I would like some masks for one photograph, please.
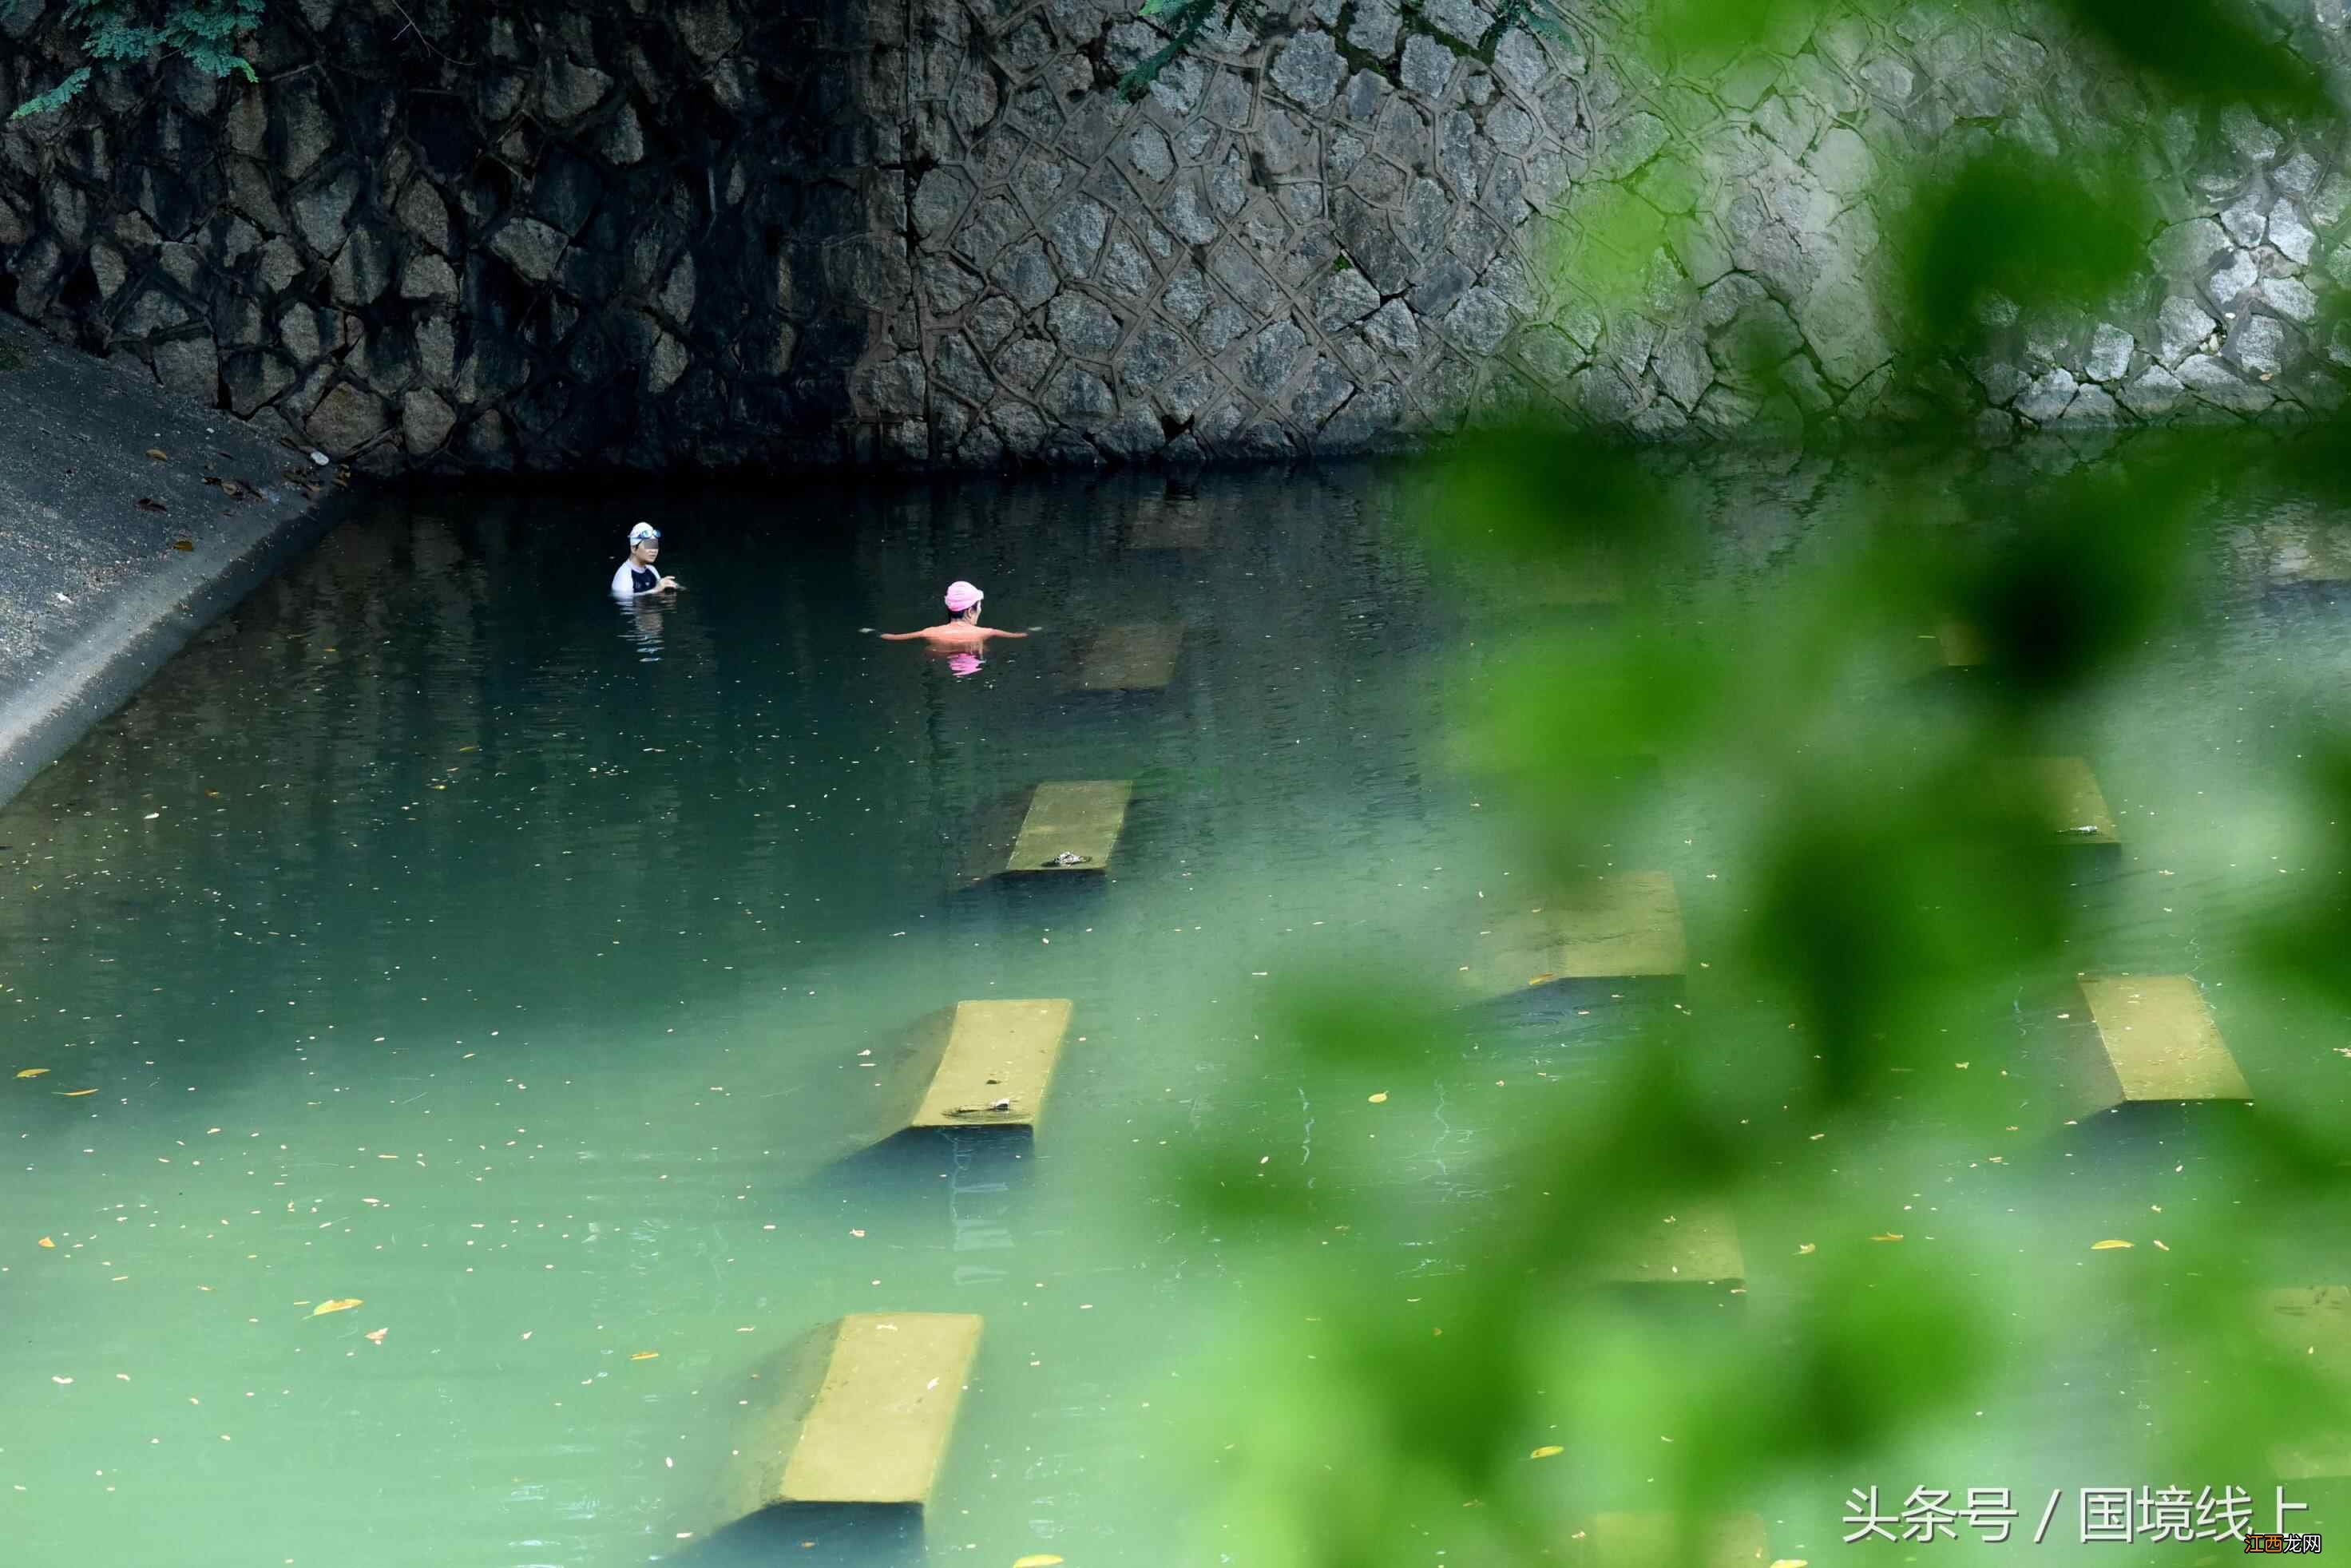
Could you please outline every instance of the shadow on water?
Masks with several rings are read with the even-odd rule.
[[[769,1568],[782,1562],[819,1568],[914,1568],[926,1560],[922,1510],[914,1506],[778,1505],[745,1516],[665,1559],[684,1568]]]

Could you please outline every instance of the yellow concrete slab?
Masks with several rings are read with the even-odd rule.
[[[1971,622],[1958,619],[1946,619],[1938,624],[1936,639],[1942,664],[1948,668],[1971,668],[1986,664],[1986,652],[1980,633]]]
[[[1734,1221],[1719,1207],[1700,1203],[1632,1220],[1620,1241],[1597,1261],[1596,1277],[1610,1283],[1638,1285],[1689,1284],[1740,1288],[1745,1283],[1743,1258]]]
[[[1134,789],[1130,780],[1083,780],[1044,783],[1037,787],[1004,869],[1008,873],[1070,873],[1098,875],[1107,869],[1121,832]]]
[[[1086,648],[1074,686],[1081,691],[1140,691],[1163,689],[1171,680],[1184,639],[1184,627],[1171,623],[1147,623],[1105,627]]]
[[[2262,1328],[2280,1349],[2318,1377],[2342,1386],[2351,1386],[2351,1285],[2287,1288],[2262,1292],[2258,1301]],[[2328,1480],[2351,1479],[2351,1432],[2314,1430],[2279,1445],[2272,1453],[2273,1467],[2283,1480]]]
[[[963,1000],[956,1005],[945,1055],[910,1124],[911,1127],[1012,1126],[1034,1129],[1040,1118],[1071,1018],[1072,1003],[1069,999]]]
[[[959,1402],[981,1333],[982,1318],[962,1313],[859,1313],[840,1319],[822,1379],[773,1500],[781,1504],[848,1504],[922,1507],[928,1502],[950,1440]]]
[[[1214,547],[1213,519],[1199,507],[1175,507],[1163,506],[1139,511],[1129,523],[1126,538],[1129,550],[1202,550]]]
[[[2085,759],[2075,757],[2017,758],[2003,783],[2019,812],[2045,826],[2052,836],[2065,843],[2097,845],[2118,845],[2118,832],[2095,778]]]
[[[2095,1075],[2095,1091],[2106,1104],[2214,1100],[2251,1101],[2252,1092],[2226,1046],[2196,981],[2186,976],[2088,977],[2080,983],[2099,1039],[2104,1070]]]
[[[2273,581],[2330,584],[2351,583],[2351,529],[2338,525],[2283,521],[2262,525],[2255,536]]]
[[[1672,877],[1664,872],[1630,872],[1613,874],[1555,902],[1489,915],[1459,975],[1476,996],[1501,997],[1559,982],[1667,978],[1683,976],[1687,967],[1686,941]]]
[[[1682,1523],[1675,1514],[1650,1512],[1608,1512],[1593,1515],[1589,1524],[1572,1540],[1567,1561],[1577,1568],[1750,1568],[1771,1563],[1766,1524],[1759,1514],[1746,1513],[1700,1520],[1686,1542]]]

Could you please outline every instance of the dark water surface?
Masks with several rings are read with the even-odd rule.
[[[1179,1532],[1216,1535],[1192,1456],[1215,1446],[1188,1396],[1217,1375],[1218,1334],[1265,1307],[1265,1269],[1161,1185],[1183,1148],[1233,1123],[1285,1129],[1268,1159],[1337,1162],[1329,1213],[1384,1210],[1364,1277],[1396,1287],[1477,1266],[1481,1155],[1528,1105],[1554,1104],[1617,1023],[1574,1018],[1447,1055],[1413,1082],[1311,1080],[1260,1040],[1269,988],[1349,956],[1433,977],[1513,864],[1476,785],[1447,766],[1446,680],[1479,682],[1498,601],[1448,596],[1392,475],[1339,468],[1303,475],[869,490],[815,485],[532,499],[462,496],[378,505],[261,591],[0,815],[0,1125],[9,1150],[0,1281],[0,1561],[24,1564],[563,1565],[646,1563],[710,1531],[713,1483],[758,1414],[753,1370],[810,1327],[850,1310],[972,1311],[987,1327],[925,1550],[934,1561],[1172,1564]],[[2242,924],[2274,882],[2314,872],[2274,788],[2280,715],[2330,704],[2351,670],[2351,622],[2325,598],[2272,591],[2273,540],[2245,519],[2215,520],[2211,615],[2151,648],[2152,670],[2082,716],[2081,738],[2130,841],[2097,962],[2197,974],[2228,1030]],[[1069,997],[1077,1011],[1044,1135],[1018,1158],[967,1134],[841,1165],[911,1104],[906,1040],[959,998]],[[972,887],[1028,788],[1084,777],[1139,779],[1128,835],[1107,886]],[[1826,467],[1716,476],[1715,586],[1767,591],[1854,483]],[[1710,835],[1738,814],[1737,780],[1672,782],[1658,834],[1703,959],[1708,925],[1736,909]],[[1186,629],[1175,682],[1156,695],[1071,693],[1067,683],[1094,627],[1146,621]],[[952,578],[985,587],[990,624],[1037,630],[969,672],[862,632],[926,624]],[[648,514],[669,529],[662,566],[688,586],[672,605],[625,610],[603,596],[628,522]],[[2120,1224],[2173,1155],[2157,1133],[2075,1183]],[[2011,1448],[2062,1456],[2135,1399],[2121,1374],[2095,1411],[2053,1396]],[[2272,1029],[2231,1037],[2249,1075],[2304,1072],[2340,1041]],[[1926,1201],[1995,1224],[2023,1190],[1986,1165]],[[1840,1477],[1783,1533],[1833,1552]],[[1797,1236],[1749,1238],[1757,1291],[1792,1266]],[[2171,1203],[2228,1203],[2182,1172]]]

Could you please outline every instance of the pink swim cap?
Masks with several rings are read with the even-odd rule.
[[[968,581],[957,580],[950,585],[945,594],[945,602],[950,612],[959,613],[979,603],[984,597],[980,590]]]

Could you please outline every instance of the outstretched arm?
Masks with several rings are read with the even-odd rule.
[[[1025,632],[1020,632],[993,629],[987,629],[987,636],[994,637],[1025,638],[1029,634]]]
[[[920,632],[911,632],[903,633],[879,633],[880,640],[897,641],[918,640],[925,634]]]

